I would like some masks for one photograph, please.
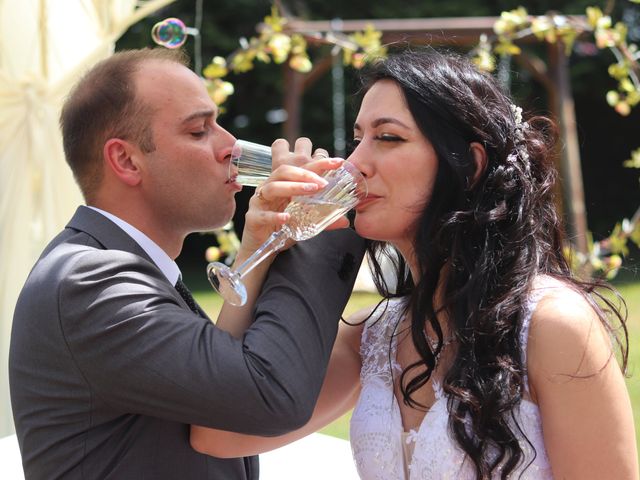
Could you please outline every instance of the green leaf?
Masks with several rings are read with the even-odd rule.
[[[640,148],[637,149],[631,152],[631,158],[623,162],[623,166],[624,166],[628,168],[640,168]]]

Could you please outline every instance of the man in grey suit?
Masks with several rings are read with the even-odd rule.
[[[86,200],[63,231],[47,246],[28,278],[15,308],[9,360],[11,399],[26,479],[258,479],[257,457],[220,459],[196,453],[189,445],[189,424],[266,436],[281,434],[305,425],[314,408],[337,329],[337,321],[348,298],[363,251],[363,242],[347,230],[330,232],[285,251],[275,260],[253,311],[254,323],[239,339],[215,326],[195,303],[181,281],[175,260],[187,234],[224,225],[233,215],[238,184],[227,179],[229,156],[235,138],[216,122],[217,111],[201,81],[174,51],[153,49],[118,53],[94,67],[78,84],[66,102],[61,119],[66,157]],[[239,256],[247,255],[261,240],[260,235],[283,219],[265,207],[254,216]],[[309,174],[286,188],[305,188],[321,181]],[[311,146],[303,141],[295,149],[310,158]],[[256,287],[267,274],[267,265],[251,280]],[[273,182],[267,192],[276,195],[282,182]]]

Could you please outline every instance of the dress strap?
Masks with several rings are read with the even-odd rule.
[[[527,300],[524,317],[522,321],[519,340],[520,340],[521,353],[523,361],[523,364],[526,368],[528,357],[528,342],[532,316],[540,301],[543,297],[547,295],[550,291],[558,288],[562,288],[562,284],[557,280],[544,274],[536,279]],[[528,376],[525,369],[524,382],[527,393],[528,391]]]
[[[373,376],[381,378],[388,383],[392,383],[392,376],[397,372],[398,366],[394,360],[396,346],[394,332],[404,310],[405,302],[401,299],[390,299],[382,308],[366,321],[362,336],[360,352],[362,360],[361,381],[365,382],[367,378]],[[391,358],[391,367],[388,363]]]

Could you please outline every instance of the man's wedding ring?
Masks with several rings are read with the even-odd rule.
[[[319,150],[320,151],[316,151],[312,156],[312,158],[316,159],[329,158],[329,156],[326,152]]]

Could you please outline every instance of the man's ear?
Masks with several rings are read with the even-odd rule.
[[[131,186],[137,185],[141,180],[141,172],[138,164],[135,158],[136,151],[132,145],[125,140],[117,138],[112,138],[106,141],[103,150],[103,156],[107,166],[113,173],[117,177],[125,184]]]
[[[469,188],[473,187],[477,182],[485,171],[487,166],[488,160],[486,151],[484,147],[481,143],[477,142],[472,142],[470,145],[470,150],[473,156],[475,165],[475,170],[472,178],[469,184]]]

